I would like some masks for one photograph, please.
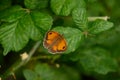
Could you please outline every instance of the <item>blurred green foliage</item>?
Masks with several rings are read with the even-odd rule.
[[[120,1],[116,0],[14,0],[0,0],[0,57],[0,77],[3,80],[10,80],[8,79],[17,80],[120,80],[120,70],[119,66],[120,60],[120,36],[119,38],[120,32],[120,4],[119,6]],[[26,62],[18,59],[22,58],[18,56],[22,53],[29,52],[37,41],[43,41],[45,34],[48,30],[53,30],[58,32],[63,35],[67,42],[67,50],[63,54],[59,54],[53,55],[47,52],[43,47],[42,43],[38,48],[32,57],[31,57],[29,62],[23,66],[17,67],[22,64],[18,62]],[[98,20],[90,21],[89,22],[88,17],[102,17],[107,16],[111,18],[107,20],[108,21],[99,19]]]

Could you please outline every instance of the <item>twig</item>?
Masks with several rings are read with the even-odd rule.
[[[102,16],[104,17],[88,17],[88,20],[91,21],[95,21],[96,19],[100,19],[108,21],[107,20],[111,18],[107,16]]]
[[[27,58],[23,60],[19,59],[17,60],[19,61],[17,61],[7,70],[6,71],[1,77],[3,79],[4,79],[10,75],[11,75],[17,70],[24,65],[30,60],[32,56],[35,52],[39,46],[41,42],[39,41],[37,42],[36,43],[30,51],[29,50],[28,57]]]

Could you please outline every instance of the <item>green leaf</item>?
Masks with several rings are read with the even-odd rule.
[[[33,11],[35,12],[31,12],[31,17],[33,21],[35,24],[35,26],[41,30],[41,32],[45,33],[47,31],[51,28],[53,20],[51,16],[45,13],[37,12],[39,11]]]
[[[73,20],[78,27],[83,30],[85,30],[88,26],[87,27],[88,23],[88,22],[86,10],[85,8],[75,8],[72,12],[72,16]]]
[[[0,11],[1,11],[11,6],[11,0],[0,0]]]
[[[51,0],[51,7],[53,11],[56,15],[60,15],[67,16],[71,13],[71,10],[75,7],[76,3],[76,0]]]
[[[40,29],[37,28],[35,24],[36,24],[32,18],[32,16],[28,14],[24,16],[19,20],[19,22],[21,26],[22,27],[26,27],[27,29],[26,30],[24,29],[28,37],[34,40],[41,40],[43,36],[40,30]],[[39,16],[38,18],[40,18]],[[21,35],[21,34],[20,33],[20,35]],[[17,46],[17,45],[16,44],[16,46]]]
[[[79,29],[69,27],[65,27],[65,28],[61,26],[59,26],[53,29],[54,30],[58,32],[64,36],[66,40],[67,44],[67,49],[65,53],[69,53],[74,51],[79,47],[81,43],[82,33]]]
[[[40,77],[41,79],[42,80],[47,80],[49,77],[49,80],[54,80],[55,71],[46,64],[40,64],[42,65],[37,65],[35,68],[35,72],[42,77]]]
[[[85,8],[86,6],[85,0],[79,0],[75,1],[77,2],[76,8]]]
[[[50,0],[24,0],[25,6],[30,9],[37,9],[46,8],[48,5],[48,1]]]
[[[13,6],[11,7],[6,9],[0,12],[0,20],[2,21],[9,22],[13,22],[19,19],[25,15],[26,13],[26,12],[22,7],[18,6]]]
[[[24,77],[25,75],[26,80],[41,80],[37,78],[39,77],[38,76],[34,71],[27,69],[23,71]]]
[[[94,48],[90,49],[87,49],[82,52],[78,53],[81,54],[79,56],[80,62],[85,70],[89,71],[93,71],[98,73],[101,74],[107,74],[109,72],[113,72],[117,71],[118,67],[118,65],[115,59],[112,59],[107,51],[101,48]]]
[[[52,19],[51,16],[47,15],[47,14],[36,11],[32,11],[30,14],[28,11],[28,14],[26,10],[26,12],[23,16],[23,13],[21,17],[21,15],[18,16],[16,13],[19,13],[20,11],[21,10],[16,11],[16,6],[15,9],[15,13],[14,13],[14,9],[13,12],[12,11],[10,12],[15,14],[13,14],[9,15],[4,15],[6,16],[1,18],[7,21],[12,22],[7,24],[5,22],[0,28],[0,40],[2,45],[4,49],[4,50],[3,54],[6,55],[10,50],[14,51],[18,51],[22,49],[28,42],[29,38],[33,39],[34,40],[42,40],[43,38],[43,36],[47,30],[48,31],[51,27],[52,23]],[[9,18],[6,17],[11,17],[11,15],[15,17]],[[6,10],[5,12],[2,12],[6,14]],[[15,15],[17,15],[17,19],[15,16]],[[11,8],[13,9],[13,7]]]
[[[72,10],[76,7],[85,7],[85,3],[84,0],[51,0],[51,6],[52,10],[56,15],[60,15],[67,16],[70,14],[71,14]]]
[[[52,80],[71,80],[75,79],[76,80],[80,80],[79,77],[81,76],[79,76],[77,71],[67,66],[63,66],[59,67],[60,68],[50,66],[47,64],[43,64],[39,63],[41,64],[37,64],[35,67],[34,71],[26,69],[25,71],[24,69],[24,75],[27,80],[49,80],[47,79]]]
[[[27,28],[26,26],[21,26],[21,22],[16,21],[16,22],[10,24],[6,24],[0,27],[0,40],[2,44],[3,48],[4,46],[4,50],[3,54],[6,55],[10,50],[17,51],[21,50],[27,43],[29,39],[26,33],[28,32],[26,32]]]
[[[40,76],[40,80],[49,80],[47,79],[52,80],[75,80],[73,79],[77,80],[81,80],[79,78],[78,72],[75,70],[67,66],[61,66],[58,68],[54,66],[55,67],[50,66],[46,64],[38,64],[35,68],[35,72]]]
[[[90,33],[95,34],[105,31],[113,27],[113,23],[108,21],[100,20],[96,20],[93,24],[91,28],[89,29]]]

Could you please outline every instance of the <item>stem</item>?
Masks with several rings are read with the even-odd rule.
[[[96,19],[100,19],[108,21],[107,20],[111,18],[107,16],[106,16],[102,17],[88,17],[88,21],[95,21]]]
[[[39,41],[37,42],[36,43],[29,52],[28,55],[28,57],[27,58],[23,60],[19,59],[7,70],[6,71],[2,76],[1,78],[4,80],[4,79],[10,75],[11,75],[17,70],[28,62],[31,58],[39,46],[41,42]]]

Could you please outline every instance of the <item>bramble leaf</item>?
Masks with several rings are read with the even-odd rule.
[[[95,48],[93,49],[94,48],[85,50],[84,51],[79,53],[80,57],[79,55],[79,60],[84,69],[88,71],[92,71],[96,72],[100,74],[107,74],[109,72],[114,72],[118,69],[118,65],[115,59],[111,58],[109,54],[106,50],[99,48]]]
[[[34,71],[27,69],[23,71],[24,77],[25,75],[26,80],[40,80],[38,77],[38,76]]]
[[[30,14],[35,26],[41,30],[41,32],[45,33],[46,32],[51,28],[52,22],[53,20],[51,16],[45,13],[44,13],[37,11],[32,11],[34,12],[30,12],[32,13]]]
[[[89,33],[95,34],[105,31],[113,27],[113,23],[108,21],[100,20],[96,20],[93,24],[89,31],[91,32]]]
[[[6,15],[3,17],[1,17],[1,21],[3,19],[7,22],[7,21],[11,23],[5,23],[5,24],[0,27],[0,39],[1,43],[4,48],[4,50],[3,54],[6,55],[10,50],[17,51],[21,50],[27,43],[28,42],[30,38],[34,40],[39,40],[43,39],[43,37],[44,33],[50,29],[52,24],[52,18],[48,15],[47,14],[36,11],[28,12],[27,11],[23,14],[18,15],[16,13],[18,13],[22,10],[17,10],[16,12],[16,5],[13,11],[13,12],[11,11],[13,17],[10,16],[12,15]],[[4,12],[3,13],[7,12],[6,11]],[[15,17],[17,15],[17,18]],[[8,11],[10,10],[6,10]],[[13,10],[13,7],[12,8]]]
[[[69,27],[65,27],[65,28],[61,26],[57,26],[57,27],[53,29],[53,30],[57,31],[62,34],[63,34],[64,38],[65,37],[67,44],[67,51],[64,53],[69,53],[74,51],[79,47],[81,43],[82,33],[79,29]]]
[[[13,6],[0,12],[0,20],[6,22],[13,22],[19,19],[25,15],[27,13],[22,7],[18,6]],[[9,13],[9,14],[8,15],[8,13]]]
[[[29,39],[26,31],[28,28],[25,26],[21,26],[21,22],[16,21],[16,22],[8,24],[6,24],[0,27],[0,40],[2,45],[4,49],[4,50],[3,54],[6,55],[10,50],[17,51],[22,49],[27,43]]]
[[[24,0],[25,6],[30,9],[37,9],[46,8],[48,5],[48,1],[50,0]]]
[[[75,8],[72,12],[72,16],[73,20],[78,27],[83,30],[85,30],[88,26],[88,22],[86,10],[85,8]]]
[[[72,10],[76,7],[82,8],[80,7],[85,7],[85,3],[84,0],[51,0],[51,7],[53,11],[56,15],[60,15],[67,16],[70,14],[71,14]]]
[[[67,66],[65,66],[63,65],[58,68],[54,66],[54,67],[47,64],[40,63],[36,65],[33,71],[31,70],[27,70],[29,69],[24,70],[24,75],[27,80],[33,80],[34,77],[34,80],[49,80],[47,79],[52,80],[73,80],[73,79],[77,80],[81,80],[79,75],[77,71],[76,70],[71,68]]]
[[[51,0],[51,7],[53,11],[56,15],[61,15],[68,16],[71,12],[71,10],[75,7],[76,3],[76,0]]]

